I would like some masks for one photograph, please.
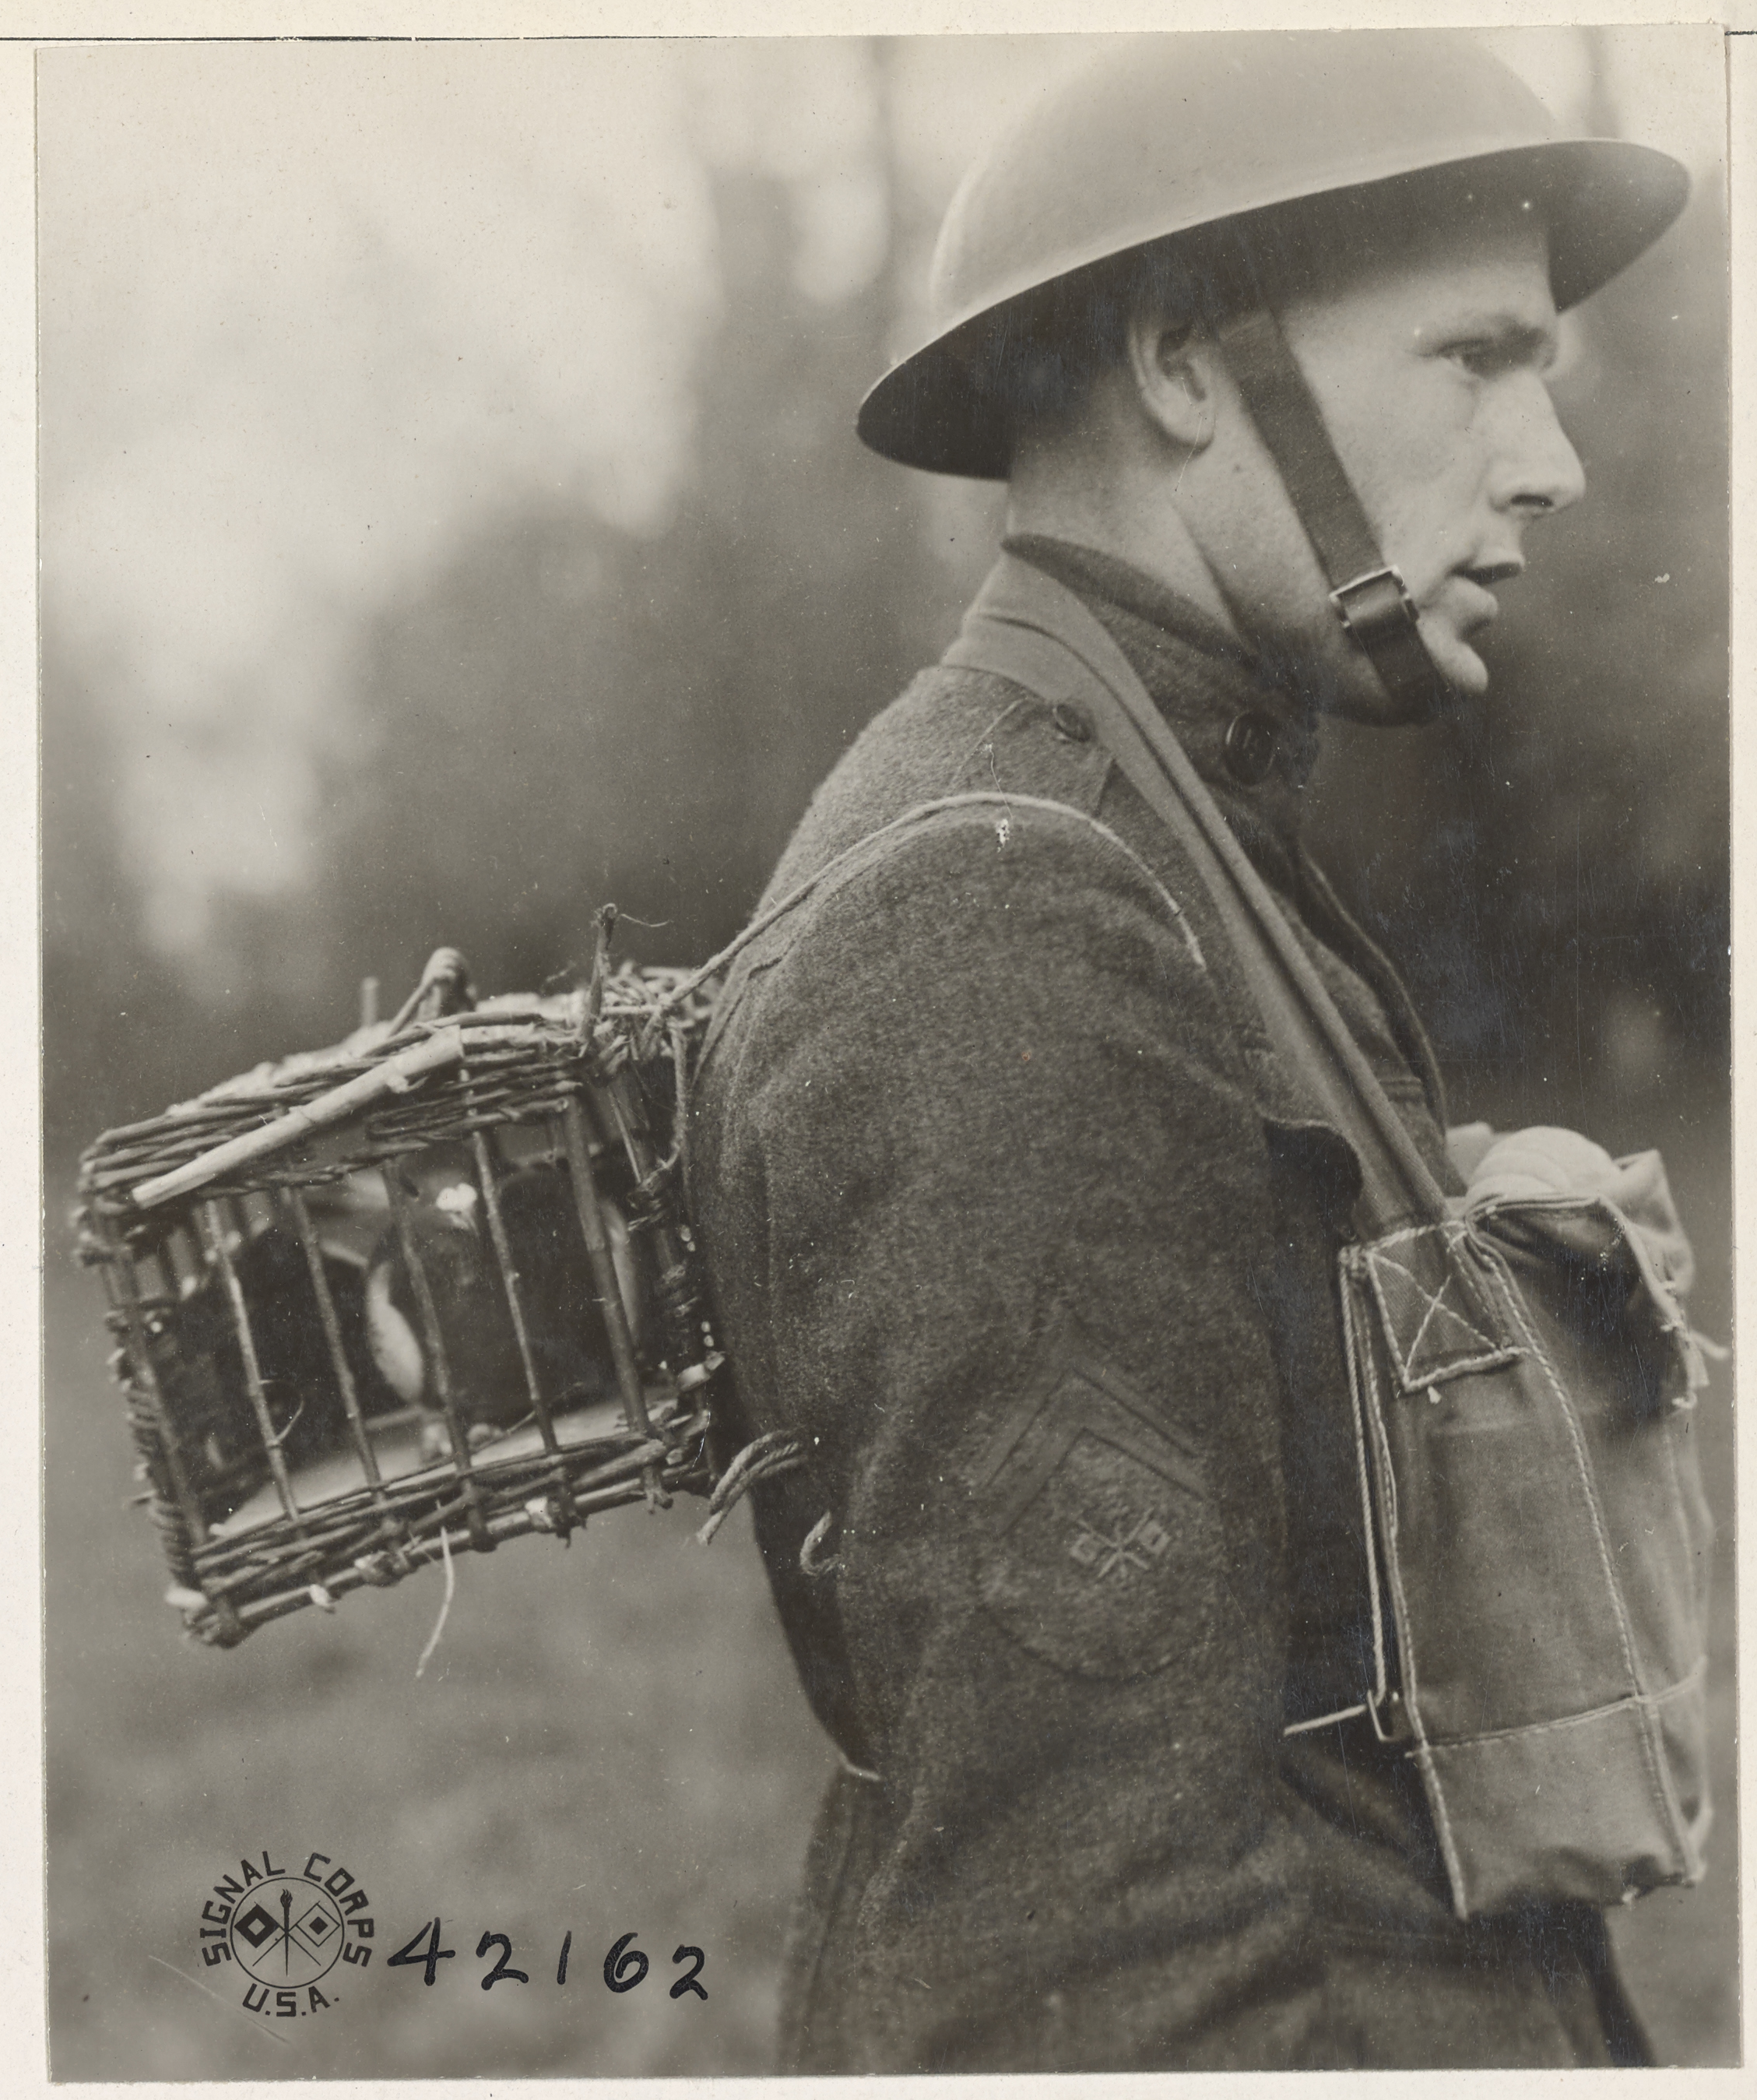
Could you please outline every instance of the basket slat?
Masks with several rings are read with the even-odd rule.
[[[642,1384],[591,1163],[588,1136],[578,1101],[570,1100],[562,1111],[565,1141],[575,1198],[614,1364],[618,1384],[631,1425],[645,1435],[651,1432]]]
[[[467,1423],[461,1409],[434,1295],[416,1238],[409,1202],[395,1169],[386,1167],[382,1176],[417,1307],[427,1357],[427,1369],[451,1438],[451,1458],[460,1475],[463,1507],[472,1545],[478,1551],[492,1551],[474,1480]]]
[[[354,1448],[369,1487],[375,1490],[375,1500],[382,1504],[383,1489],[376,1456],[366,1427],[352,1370],[343,1345],[339,1321],[306,1199],[302,1190],[295,1187],[281,1192],[307,1264],[327,1349]]]
[[[209,1200],[200,1207],[203,1242],[209,1261],[221,1278],[235,1324],[250,1405],[254,1412],[271,1475],[287,1517],[297,1529],[301,1514],[284,1462],[281,1433],[276,1431],[271,1414],[245,1299],[226,1242],[227,1230],[217,1202]]]
[[[481,1129],[471,1132],[472,1149],[495,1257],[505,1295],[526,1389],[545,1450],[553,1456],[558,1454],[558,1445],[546,1396],[543,1393],[519,1286],[519,1275],[501,1210],[496,1165],[488,1137]]]
[[[250,1132],[240,1134],[170,1172],[138,1184],[132,1191],[135,1206],[144,1210],[194,1191],[263,1158],[279,1154],[368,1108],[386,1096],[403,1092],[426,1073],[462,1061],[464,1041],[459,1030],[446,1030]]]

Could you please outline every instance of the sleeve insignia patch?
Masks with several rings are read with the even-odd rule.
[[[1153,1673],[1205,1637],[1208,1595],[1218,1558],[1218,1518],[1208,1494],[1200,1456],[1142,1394],[1077,1341],[1057,1349],[1041,1374],[1007,1412],[970,1477],[980,1602],[1021,1644],[1060,1669],[1080,1675],[1125,1679]]]

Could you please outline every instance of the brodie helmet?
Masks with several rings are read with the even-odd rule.
[[[1117,38],[1116,48],[1048,90],[967,174],[945,215],[929,277],[930,334],[866,395],[856,426],[869,448],[898,462],[947,474],[1003,479],[1010,470],[1014,406],[1006,383],[1007,337],[1028,294],[1143,245],[1309,201],[1348,192],[1370,206],[1373,187],[1447,169],[1482,168],[1486,181],[1507,181],[1540,210],[1548,233],[1552,293],[1559,309],[1577,303],[1632,260],[1674,221],[1688,195],[1688,174],[1670,156],[1627,141],[1563,136],[1535,93],[1473,38],[1451,33],[1415,31],[1166,34]],[[1326,572],[1338,615],[1408,719],[1430,717],[1445,690],[1420,640],[1403,577],[1386,562],[1270,305],[1248,303],[1218,328],[1220,345]]]

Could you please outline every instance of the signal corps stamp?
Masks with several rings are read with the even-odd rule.
[[[212,1970],[231,1965],[244,1984],[244,2009],[275,2018],[298,2017],[326,2010],[339,1994],[332,1979],[327,1992],[321,1987],[341,1964],[363,1970],[371,1961],[374,1924],[367,1894],[354,1873],[320,1851],[310,1851],[300,1868],[276,1866],[266,1851],[240,1860],[237,1872],[222,1876],[202,1907],[199,1930],[203,1962]]]

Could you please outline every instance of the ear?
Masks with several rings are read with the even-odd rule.
[[[1189,453],[1203,450],[1213,438],[1217,404],[1217,352],[1198,324],[1169,321],[1149,311],[1140,311],[1129,323],[1128,361],[1140,401],[1150,419],[1178,449]]]

